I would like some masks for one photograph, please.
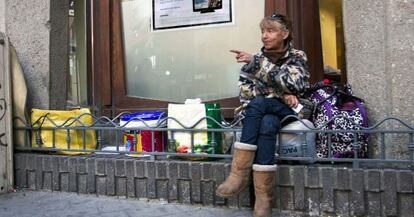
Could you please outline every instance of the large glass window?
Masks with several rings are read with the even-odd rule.
[[[206,10],[204,13],[218,13],[231,7],[231,22],[217,22],[212,24],[181,27],[154,31],[152,27],[153,23],[153,2],[169,2],[174,6],[174,0],[169,1],[131,0],[123,0],[121,6],[124,50],[127,91],[127,96],[177,102],[182,102],[188,98],[200,98],[204,100],[213,100],[238,96],[237,80],[241,65],[236,63],[233,54],[228,51],[232,49],[240,49],[252,53],[257,52],[261,45],[259,23],[264,15],[264,1],[239,0],[235,1],[227,0],[232,4],[227,4],[224,0],[222,6],[215,6],[213,12]],[[192,4],[200,1],[186,0],[175,0],[181,4]],[[193,13],[202,13],[198,10]]]

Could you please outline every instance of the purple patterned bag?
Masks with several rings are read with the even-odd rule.
[[[341,87],[329,85],[315,90],[310,96],[310,100],[316,105],[313,114],[312,120],[316,128],[319,128],[329,130],[358,130],[362,127],[368,127],[368,121],[366,111],[362,105],[362,100],[359,98],[352,95],[351,85],[345,85]],[[367,134],[346,132],[341,132],[339,133],[333,133],[329,135],[328,133],[317,133],[316,144],[317,156],[323,158],[329,157],[328,137],[330,136],[331,146],[331,157],[338,158],[350,158],[354,157],[354,142],[356,142],[358,149],[358,157],[363,158],[367,156],[368,138]],[[331,120],[333,120],[327,124],[326,123]]]

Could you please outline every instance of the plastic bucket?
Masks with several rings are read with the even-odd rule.
[[[304,136],[302,133],[280,133],[279,146],[279,155],[282,157],[309,157],[316,158],[315,140],[316,134],[312,132],[306,132]],[[313,123],[306,119],[302,119],[301,121],[295,121],[283,127],[282,130],[311,130],[307,127],[314,128]],[[308,160],[310,161],[305,161],[305,163],[314,163],[314,160]],[[303,149],[303,144],[306,144],[306,149]]]
[[[123,136],[123,140],[125,147],[127,151],[161,152],[164,151],[166,137],[164,131],[142,130],[138,130],[135,132],[131,130],[125,130]],[[161,126],[158,126],[159,120],[165,117],[165,113],[160,111],[147,111],[145,112],[140,112],[122,115],[120,118],[120,126],[126,128],[138,127],[142,128],[151,127],[166,127],[166,123]],[[152,139],[154,139],[154,149],[152,143]]]

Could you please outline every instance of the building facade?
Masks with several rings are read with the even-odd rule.
[[[199,97],[207,101],[221,103],[225,117],[230,117],[238,101],[231,82],[237,80],[237,71],[240,66],[234,63],[231,55],[226,55],[228,47],[245,49],[254,53],[260,46],[260,32],[257,24],[261,17],[277,12],[287,14],[294,22],[295,46],[307,52],[314,82],[327,76],[340,82],[351,84],[356,95],[364,99],[371,126],[388,117],[397,117],[413,127],[414,123],[414,77],[414,0],[371,0],[313,1],[305,0],[223,1],[222,7],[203,9],[210,24],[187,28],[184,19],[172,24],[152,17],[162,10],[156,7],[161,1],[138,0],[132,1],[104,0],[80,1],[19,0],[0,0],[0,31],[6,33],[16,50],[23,69],[28,89],[28,108],[65,109],[79,105],[92,107],[97,115],[113,115],[126,110],[164,109],[169,102],[180,102],[187,98]],[[125,159],[88,159],[81,157],[49,156],[19,153],[15,157],[16,185],[27,188],[134,197],[139,197],[141,193],[152,199],[160,198],[179,202],[211,205],[250,206],[249,192],[244,192],[245,196],[232,201],[216,200],[211,191],[200,191],[214,188],[215,184],[221,182],[229,171],[229,164],[174,162],[143,162]],[[413,216],[413,174],[409,167],[402,170],[370,170],[297,166],[283,166],[279,169],[277,209],[303,211],[313,215],[331,214],[384,216],[388,215]],[[406,159],[410,157],[407,149],[408,139],[390,135],[386,139],[388,158]],[[229,9],[217,22],[207,13]],[[370,154],[374,156],[378,153],[377,138],[372,138]],[[401,123],[387,123],[382,126],[388,129],[402,129]],[[354,204],[342,209],[340,205],[350,201]],[[168,188],[180,185],[181,192]],[[193,12],[202,16],[198,5]],[[186,80],[189,73],[193,79]],[[212,176],[219,171],[221,176]],[[180,75],[175,72],[189,72]]]
[[[412,75],[414,68],[412,61],[414,53],[414,0],[392,0],[370,1],[347,0],[341,2],[344,47],[341,51],[344,57],[342,71],[346,71],[346,82],[351,84],[356,95],[365,99],[371,125],[386,117],[392,116],[407,121],[410,125],[414,124],[413,94],[414,88]],[[134,86],[141,86],[153,79],[132,79],[127,74],[135,69],[129,66],[144,67],[146,63],[128,63],[140,56],[128,56],[127,52],[136,52],[120,45],[125,41],[137,42],[129,39],[127,30],[119,30],[128,28],[128,13],[146,13],[135,9],[133,4],[127,6],[128,1],[79,1],[84,5],[78,11],[84,12],[87,22],[83,24],[85,29],[84,48],[84,58],[87,64],[81,63],[87,72],[80,80],[84,97],[82,101],[84,106],[93,106],[102,114],[113,114],[124,110],[166,107],[167,101],[180,101],[184,98],[198,97],[208,101],[219,101],[224,107],[233,108],[237,100],[231,97],[238,95],[233,89],[220,88],[232,83],[225,83],[211,88],[199,86],[200,91],[198,95],[187,94],[192,86],[179,96],[162,99],[163,103],[142,100],[137,103],[128,91],[134,91]],[[24,71],[29,91],[29,107],[59,109],[67,108],[68,92],[72,84],[68,83],[70,64],[68,60],[70,55],[69,9],[74,1],[16,1],[0,0],[0,31],[5,32],[16,49]],[[315,81],[323,77],[320,72],[325,52],[320,44],[312,41],[333,40],[329,37],[323,37],[329,26],[328,22],[320,24],[319,20],[325,19],[330,14],[323,12],[324,1],[288,1],[274,0],[252,5],[242,2],[233,2],[233,16],[235,28],[248,29],[244,34],[260,33],[256,27],[258,18],[252,24],[238,18],[245,16],[263,16],[276,12],[288,14],[294,21],[295,45],[308,53],[311,70]],[[161,52],[173,50],[180,50],[180,46],[189,46],[190,53],[195,49],[196,55],[201,55],[207,51],[215,55],[222,53],[221,44],[216,42],[218,49],[211,44],[206,48],[199,48],[202,44],[193,41],[209,41],[196,33],[191,33],[190,42],[168,43],[155,39],[151,43],[163,44],[152,48]],[[396,147],[389,154],[393,156],[400,156],[405,150],[397,144],[401,141],[393,138],[389,143]],[[231,45],[245,47],[253,52],[257,50],[259,39],[241,45],[235,42]],[[170,88],[159,94],[168,93],[175,86],[186,85],[184,77],[178,77],[176,83],[165,83]],[[202,70],[190,62],[176,63],[184,66],[175,70]],[[205,72],[196,78],[202,83],[211,82]],[[161,98],[148,91],[148,95],[143,94],[143,98]],[[143,83],[133,83],[127,88],[128,81],[142,80]],[[173,30],[153,34],[177,34]],[[199,66],[219,60],[221,56],[210,62],[199,62]],[[227,64],[227,67],[233,70],[241,66]],[[145,87],[136,91],[141,93],[153,88]],[[206,29],[203,35],[216,29],[212,27]],[[179,59],[180,52],[168,57]],[[163,61],[168,65],[168,61],[158,58],[159,66]],[[228,95],[219,96],[218,92],[224,92]],[[222,76],[217,73],[210,73],[214,76]],[[164,40],[172,40],[178,35]],[[314,31],[318,27],[323,31]],[[238,79],[233,75],[229,79]],[[229,34],[217,32],[213,34]],[[152,58],[145,55],[146,60]],[[223,36],[223,42],[228,43]],[[212,68],[217,71],[223,69]]]

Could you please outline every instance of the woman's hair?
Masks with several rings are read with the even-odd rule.
[[[289,31],[289,33],[288,37],[284,40],[285,44],[286,44],[292,41],[293,39],[292,27],[291,22],[285,15],[277,14],[273,14],[273,15],[263,18],[261,22],[260,23],[260,28],[282,28],[280,29]],[[275,23],[276,21],[279,25],[276,26]]]

